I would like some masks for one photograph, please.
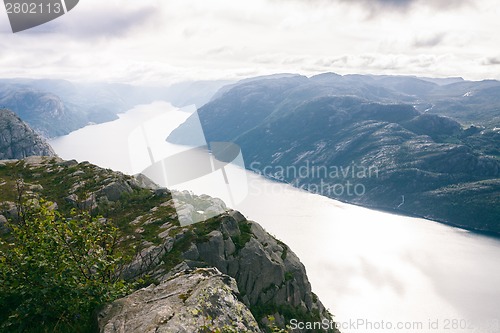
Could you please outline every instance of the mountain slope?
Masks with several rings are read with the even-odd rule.
[[[126,111],[140,104],[148,104],[158,100],[165,100],[178,107],[182,107],[194,104],[200,107],[208,101],[219,88],[231,81],[210,81],[184,82],[165,87],[161,86],[137,86],[124,84],[102,83],[77,83],[64,80],[34,79],[0,79],[0,106],[12,110],[24,121],[40,133],[47,137],[55,137],[67,134],[91,123],[101,123],[117,119],[117,115]]]
[[[312,192],[360,205],[425,217],[475,230],[500,232],[500,177],[499,144],[497,130],[474,127],[464,130],[462,125],[451,118],[419,111],[410,104],[390,102],[394,99],[412,97],[406,93],[416,87],[416,94],[427,95],[443,87],[431,82],[410,78],[342,77],[331,73],[309,78],[284,78],[253,82],[236,86],[201,108],[198,112],[207,141],[231,141],[241,146],[247,168]],[[189,119],[169,136],[168,141],[175,143],[191,144],[189,129],[194,117]],[[369,100],[362,89],[365,84],[374,85],[373,80],[382,88],[371,91]],[[352,86],[344,84],[346,80],[354,80]]]
[[[187,192],[176,193],[176,203],[167,189],[159,188],[143,176],[131,177],[86,163],[63,161],[57,158],[31,157],[20,161],[4,161],[0,163],[0,237],[8,237],[8,228],[3,221],[16,218],[17,186],[21,174],[27,200],[39,202],[43,199],[55,203],[52,207],[65,214],[75,209],[88,211],[95,215],[103,215],[103,222],[111,222],[121,230],[120,251],[129,263],[120,272],[127,281],[141,281],[147,288],[112,303],[98,317],[101,332],[114,332],[113,327],[128,327],[127,332],[144,332],[143,327],[168,330],[176,326],[176,331],[187,332],[203,331],[199,324],[206,323],[210,330],[233,328],[239,331],[245,327],[252,332],[264,330],[269,324],[268,315],[275,316],[277,325],[283,326],[292,318],[305,321],[331,320],[331,316],[311,290],[304,266],[290,248],[264,231],[257,223],[248,220],[240,213],[226,208],[219,200],[204,196],[195,196]],[[195,202],[207,211],[220,210],[220,215],[203,222],[181,227],[175,207],[192,207]],[[0,323],[9,312],[0,304]],[[204,212],[182,209],[182,214],[204,214]],[[154,312],[138,312],[139,309],[149,309]],[[129,307],[131,300],[138,305]],[[244,326],[235,327],[238,322]]]
[[[70,83],[65,81],[57,81],[57,85],[52,82],[40,86],[30,81],[4,81],[0,85],[0,105],[10,109],[33,128],[47,137],[53,137],[67,134],[92,122],[97,123],[118,119],[116,114],[128,110],[123,102],[116,96],[110,96],[102,92],[88,95],[81,91]]]
[[[4,109],[0,109],[0,160],[5,159],[21,159],[30,156],[55,156],[55,153],[47,142],[27,125],[17,116],[11,111]]]

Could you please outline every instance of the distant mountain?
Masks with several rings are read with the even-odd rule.
[[[299,76],[253,81],[236,85],[197,111],[208,142],[231,141],[241,146],[247,168],[316,193],[360,205],[408,214],[422,216],[471,229],[489,231],[500,233],[500,134],[497,128],[499,112],[493,102],[480,110],[464,112],[464,117],[477,120],[492,127],[471,126],[467,128],[451,118],[415,108],[415,102],[428,103],[424,98],[437,98],[438,92],[450,99],[451,92],[474,91],[485,95],[485,100],[494,101],[497,97],[486,92],[500,86],[500,82],[463,82],[441,85],[411,77],[342,76],[329,73],[309,78]],[[192,145],[190,131],[196,117],[191,117],[168,137],[169,142]]]
[[[164,89],[162,97],[174,106],[179,107],[194,105],[199,108],[211,100],[214,95],[222,88],[235,82],[234,81],[228,80],[215,80],[211,81],[191,81],[176,83]]]
[[[30,156],[55,156],[55,153],[47,142],[27,125],[16,115],[11,111],[4,109],[0,109],[0,160],[15,159],[21,159]]]
[[[82,90],[68,81],[56,80],[0,80],[0,106],[10,109],[37,131],[47,137],[54,137],[67,134],[90,123],[99,123],[116,119],[116,114],[127,110],[128,107],[118,95],[103,91],[95,92]]]
[[[218,89],[232,81],[209,81],[185,82],[172,85],[168,87],[138,86],[123,84],[93,83],[75,83],[64,80],[30,79],[0,79],[0,107],[8,108],[17,114],[34,129],[46,137],[55,137],[67,134],[92,123],[100,123],[117,119],[117,115],[126,111],[140,104],[147,104],[157,100],[169,101],[173,106],[182,107],[193,104],[199,107],[209,101]]]

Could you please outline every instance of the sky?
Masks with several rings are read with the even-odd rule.
[[[211,0],[81,0],[74,9],[58,19],[33,29],[12,34],[5,9],[0,8],[0,77],[60,78],[76,81],[99,81],[141,84],[167,84],[187,80],[237,79],[275,73],[297,73],[309,76],[325,72],[371,74],[411,75],[435,77],[460,76],[471,80],[500,79],[500,7],[496,0]]]

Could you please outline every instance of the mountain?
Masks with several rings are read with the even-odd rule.
[[[0,109],[0,160],[15,159],[21,159],[30,156],[55,156],[55,153],[46,141],[26,124],[16,115],[12,112],[6,109]]]
[[[88,94],[80,90],[70,82],[46,80],[37,81],[27,80],[0,80],[0,105],[13,111],[34,129],[46,137],[54,137],[63,135],[92,123],[98,123],[117,119],[116,113],[127,111],[127,107],[117,95],[108,94],[102,91]]]
[[[236,143],[241,147],[247,168],[261,174],[325,196],[360,205],[405,214],[421,216],[470,229],[499,233],[500,199],[500,139],[498,115],[495,103],[464,116],[478,120],[487,125],[466,127],[446,115],[445,109],[435,110],[441,114],[420,111],[414,105],[415,100],[429,96],[437,96],[437,92],[471,90],[484,92],[486,100],[492,101],[497,97],[484,91],[499,86],[500,82],[460,82],[441,85],[411,77],[342,76],[329,73],[308,78],[299,76],[251,81],[236,85],[197,111],[207,142],[227,141]],[[197,118],[193,116],[168,136],[168,142],[192,145],[190,130]]]
[[[163,100],[171,102],[173,106],[182,107],[194,104],[200,107],[207,102],[218,89],[232,81],[206,81],[182,82],[165,87],[155,86],[137,86],[124,84],[104,83],[77,83],[64,80],[34,79],[0,79],[0,106],[11,110],[38,132],[49,138],[64,135],[92,123],[101,123],[117,119],[119,114],[125,112],[139,104],[148,104],[157,100]]]
[[[101,308],[97,317],[100,332],[118,332],[139,333],[153,331],[186,332],[221,331],[234,331],[265,332],[270,325],[283,327],[292,318],[304,321],[333,320],[331,316],[311,289],[304,266],[289,247],[269,234],[258,223],[248,220],[239,212],[226,208],[222,201],[205,196],[196,196],[187,192],[175,192],[175,202],[171,191],[159,187],[142,175],[133,177],[92,165],[87,162],[80,163],[47,157],[30,157],[23,160],[0,162],[0,240],[9,239],[8,220],[16,221],[18,196],[16,187],[22,174],[22,185],[31,202],[51,202],[51,209],[64,214],[84,210],[100,218],[101,223],[113,223],[121,232],[118,251],[128,260],[119,273],[127,281],[137,281],[142,288]],[[220,214],[203,222],[181,226],[180,220],[190,219],[195,214],[212,214],[215,209]],[[0,327],[13,309],[0,301]],[[0,251],[6,245],[0,241]],[[269,316],[276,318],[270,322]]]
[[[187,81],[173,84],[164,89],[161,95],[164,100],[167,101],[173,105],[180,108],[194,104],[198,108],[209,102],[218,91],[224,87],[233,83],[231,80],[214,80],[210,81]]]

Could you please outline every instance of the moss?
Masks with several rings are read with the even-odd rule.
[[[190,296],[190,294],[186,293],[185,294],[181,294],[179,295],[179,299],[181,299],[184,303]]]
[[[284,260],[287,258],[288,251],[288,247],[286,245],[283,247],[283,251],[281,255],[281,259]]]
[[[285,318],[285,323],[289,323],[291,319],[296,319],[303,322],[321,322],[322,317],[318,310],[308,311],[302,308],[296,308],[289,305],[278,305],[271,303],[261,304],[250,306],[250,310],[258,322],[261,322],[261,319],[266,318],[275,314],[278,313]],[[331,330],[313,330],[309,332],[331,332],[333,333],[337,331]],[[272,332],[269,327],[260,326],[266,332]],[[327,315],[328,319],[331,319],[331,316]]]
[[[317,295],[316,294],[312,292],[312,298],[314,303],[317,303],[319,299]]]
[[[251,225],[249,222],[245,221],[240,221],[242,222],[239,222],[240,235],[231,237],[232,240],[235,245],[236,249],[236,253],[243,249],[253,236],[253,234],[251,231]]]
[[[281,255],[281,259],[284,260],[287,258],[289,248],[288,247],[286,244],[279,240],[275,237],[273,237],[276,241],[282,248],[283,250]]]
[[[179,239],[174,243],[172,250],[168,253],[166,253],[162,259],[163,263],[163,267],[166,271],[170,271],[172,269],[177,265],[183,261],[182,254],[188,250],[193,243],[195,241],[196,237],[192,231],[188,231]]]
[[[214,217],[199,223],[192,224],[190,227],[193,231],[197,237],[197,243],[205,242],[208,241],[208,234],[213,231],[215,230],[219,230],[222,222],[220,217]]]

